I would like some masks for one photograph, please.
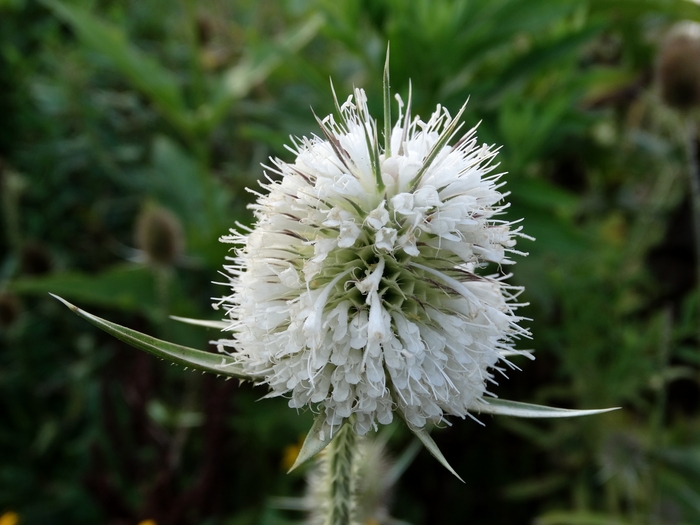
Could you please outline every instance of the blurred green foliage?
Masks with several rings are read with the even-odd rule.
[[[391,41],[392,90],[405,97],[411,80],[415,111],[425,116],[439,102],[455,112],[468,97],[466,123],[480,122],[479,139],[504,146],[499,156],[512,202],[511,213],[537,241],[522,247],[531,254],[518,260],[513,281],[525,285],[537,362],[527,362],[496,390],[501,397],[579,408],[623,406],[617,413],[575,420],[538,422],[482,417],[487,427],[460,421],[434,438],[467,485],[450,478],[428,454],[421,453],[399,483],[392,514],[411,523],[537,523],[542,525],[687,524],[700,522],[700,346],[693,240],[679,117],[660,103],[653,84],[654,61],[661,35],[677,20],[700,20],[700,6],[688,0],[343,0],[224,1],[0,0],[0,185],[3,228],[0,249],[0,512],[18,512],[22,524],[55,523],[135,524],[147,518],[162,524],[284,525],[301,519],[271,506],[270,497],[301,493],[303,477],[284,474],[283,455],[310,426],[311,416],[288,409],[283,400],[254,403],[265,391],[173,368],[100,333],[46,296],[50,290],[117,322],[191,346],[205,348],[213,333],[172,322],[167,315],[218,319],[210,300],[226,292],[212,283],[227,251],[216,240],[238,221],[249,222],[247,186],[254,188],[269,155],[288,158],[287,137],[317,132],[310,106],[321,116],[332,111],[329,77],[341,99],[354,84],[366,88],[375,116],[381,113],[381,78],[386,42]],[[140,210],[157,203],[181,220],[186,250],[170,267],[151,265],[135,245],[133,229]],[[409,437],[398,428],[391,441],[397,455],[409,444]]]

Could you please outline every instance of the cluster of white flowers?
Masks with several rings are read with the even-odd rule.
[[[331,432],[352,415],[355,431],[361,435],[380,424],[390,423],[396,410],[413,428],[443,421],[444,415],[468,416],[468,410],[477,410],[500,362],[511,353],[514,340],[529,333],[518,325],[513,298],[521,290],[504,285],[503,277],[478,275],[486,263],[510,264],[516,237],[523,234],[506,221],[494,219],[504,210],[498,174],[493,174],[495,149],[477,143],[475,127],[449,146],[461,126],[440,105],[427,122],[412,117],[398,97],[400,115],[387,144],[378,144],[376,123],[369,115],[364,91],[357,89],[339,109],[338,121],[331,115],[320,121],[323,137],[295,139],[293,164],[275,159],[253,209],[257,220],[252,229],[233,230],[222,241],[239,245],[225,270],[233,293],[217,302],[227,310],[232,338],[216,341],[220,351],[230,353],[246,372],[269,385],[271,396],[288,395],[290,407],[319,406],[325,411],[326,426]]]

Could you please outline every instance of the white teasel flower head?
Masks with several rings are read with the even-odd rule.
[[[446,414],[463,417],[483,406],[488,384],[495,384],[494,373],[513,351],[514,340],[530,334],[520,326],[514,299],[522,289],[505,285],[503,275],[480,275],[486,264],[508,265],[518,236],[525,236],[511,223],[497,218],[507,208],[493,161],[497,150],[477,142],[475,127],[459,137],[461,112],[454,118],[440,105],[426,122],[411,117],[410,100],[406,106],[398,95],[399,119],[391,129],[388,88],[385,94],[385,140],[379,145],[376,121],[369,114],[365,92],[357,88],[342,106],[335,102],[339,119],[331,115],[318,121],[323,135],[295,139],[290,149],[296,158],[291,164],[274,158],[256,203],[251,206],[257,220],[251,229],[234,230],[221,241],[239,246],[224,268],[232,293],[217,302],[227,310],[232,338],[217,340],[219,351],[231,354],[249,375],[270,386],[270,396],[288,396],[290,407],[299,409],[308,405],[325,413],[325,430],[332,433],[348,419],[358,435],[391,422],[396,411],[413,429],[445,421]]]

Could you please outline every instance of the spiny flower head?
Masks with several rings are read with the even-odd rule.
[[[392,129],[390,122],[389,95],[385,92],[385,139],[380,145],[376,121],[369,114],[365,92],[357,88],[342,106],[336,102],[337,118],[332,115],[318,121],[323,135],[293,140],[294,163],[274,159],[253,209],[256,221],[252,229],[233,230],[221,240],[239,246],[224,268],[232,294],[217,301],[227,310],[232,338],[217,341],[220,352],[230,352],[247,373],[269,386],[272,396],[287,396],[292,408],[319,407],[325,414],[325,428],[331,433],[349,419],[358,435],[392,421],[395,411],[414,429],[443,421],[446,415],[467,416],[470,410],[478,411],[494,372],[513,350],[514,340],[529,333],[518,325],[513,300],[521,290],[505,285],[502,276],[480,274],[486,264],[508,265],[521,229],[497,217],[507,208],[493,161],[497,150],[477,142],[475,127],[459,137],[461,112],[454,118],[440,105],[426,122],[411,117],[410,98],[406,106],[397,95],[399,117]]]

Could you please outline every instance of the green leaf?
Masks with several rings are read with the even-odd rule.
[[[693,448],[669,448],[651,452],[654,457],[663,463],[668,467],[676,471],[694,479],[700,481],[700,448],[697,447]]]
[[[188,252],[200,259],[205,259],[207,263],[218,267],[226,250],[221,248],[216,240],[220,234],[228,229],[233,222],[230,203],[232,195],[211,178],[209,172],[202,172],[196,161],[188,151],[171,138],[163,135],[156,135],[153,140],[151,150],[151,165],[138,171],[131,177],[120,178],[119,182],[140,193],[150,195],[160,204],[170,209],[181,219],[186,231]]]
[[[608,412],[619,409],[619,407],[603,409],[594,409],[584,410],[564,409],[500,399],[490,399],[473,408],[473,410],[482,413],[520,417],[527,418],[558,418],[575,417],[598,414]]]
[[[295,28],[284,35],[274,44],[268,48],[247,53],[238,64],[227,71],[223,74],[216,98],[213,105],[203,118],[201,125],[206,130],[211,130],[224,118],[230,106],[236,101],[246,96],[252,88],[266,79],[275,68],[282,64],[285,58],[302,48],[316,35],[324,20],[323,15],[316,14],[299,27]]]
[[[99,274],[89,274],[77,272],[64,272],[38,277],[25,277],[17,279],[10,284],[10,288],[16,293],[25,294],[35,294],[44,296],[50,292],[89,304],[120,309],[131,312],[151,313],[158,308],[154,277],[152,270],[146,267],[137,267],[133,265],[118,265]]]
[[[565,216],[570,215],[578,209],[580,198],[572,192],[555,185],[543,179],[527,178],[517,178],[508,182],[508,190],[517,196],[519,203],[530,208],[534,208],[542,210],[550,210],[555,212],[560,216]]]
[[[118,71],[128,79],[133,86],[149,98],[167,119],[180,130],[187,130],[191,127],[179,86],[174,76],[158,62],[145,54],[131,44],[122,30],[73,5],[68,5],[56,0],[41,0],[54,14],[73,29],[84,44],[104,55]]]
[[[174,140],[161,134],[154,138],[152,146],[152,170],[143,178],[148,184],[149,193],[153,194],[162,203],[167,205],[179,214],[189,229],[206,230],[214,225],[207,224],[207,214],[202,213],[205,202],[205,194],[206,190],[196,160]],[[188,242],[194,240],[189,235]]]
[[[160,425],[166,427],[173,429],[180,428],[194,428],[202,425],[204,418],[204,413],[195,411],[182,409],[178,410],[169,407],[160,400],[153,399],[147,403],[146,410],[150,417]]]
[[[553,493],[562,489],[567,486],[570,481],[569,477],[564,474],[552,474],[518,482],[510,485],[504,488],[503,492],[504,498],[515,500],[522,500],[547,497]]]
[[[587,252],[591,245],[591,240],[582,233],[580,228],[576,228],[568,218],[562,216],[557,208],[543,209],[540,204],[534,204],[526,202],[521,202],[514,192],[512,204],[508,211],[508,217],[514,220],[524,218],[523,225],[525,233],[535,238],[537,242],[519,242],[518,248],[532,254],[546,257],[557,256],[579,256]],[[520,264],[528,264],[527,259],[518,262]],[[541,266],[536,266],[541,275]],[[531,260],[535,263],[536,259]]]
[[[531,79],[534,75],[554,66],[560,62],[570,62],[570,57],[578,53],[580,47],[591,40],[605,29],[605,24],[600,22],[585,26],[577,32],[569,33],[559,38],[536,47],[510,64],[510,66],[498,76],[490,80],[490,92],[491,100],[497,101],[505,91],[511,89],[517,84]]]
[[[681,502],[687,507],[692,510],[693,514],[697,515],[700,511],[700,494],[696,489],[696,483],[689,483],[686,477],[680,475],[676,472],[664,469],[658,470],[658,478],[659,486],[663,488],[664,492],[671,494],[674,500]]]
[[[535,446],[543,450],[551,450],[556,448],[558,441],[562,438],[556,432],[552,432],[548,429],[542,427],[531,421],[520,418],[500,418],[498,421],[499,425],[511,432],[529,441]]]
[[[641,16],[649,14],[653,14],[656,16],[663,15],[669,19],[686,19],[700,21],[700,7],[691,1],[685,0],[591,0],[590,5],[592,14],[602,13],[609,16],[611,11],[615,14],[623,14],[628,19],[635,16]]]
[[[449,471],[457,478],[464,483],[464,481],[449,464],[428,432],[428,431],[423,428],[418,429],[409,425],[409,428],[435,458]]]
[[[316,417],[312,426],[308,433],[295,462],[288,472],[291,472],[314,456],[326,447],[333,439],[337,435],[337,431],[333,436],[329,433],[323,432],[323,428],[326,418],[325,411],[322,407],[320,411]]]
[[[559,140],[566,135],[566,125],[576,100],[570,92],[565,91],[560,94],[549,96],[545,103],[531,99],[523,100],[521,95],[512,94],[504,98],[499,106],[498,127],[500,134],[503,138],[509,172],[516,173],[522,172],[530,162],[542,157],[546,152],[557,146]],[[509,190],[517,195],[512,188],[509,184]],[[516,177],[514,182],[524,177]],[[539,180],[527,178],[526,180]]]
[[[223,376],[245,379],[254,379],[244,373],[241,367],[229,356],[207,352],[167,342],[105,320],[82,310],[56,295],[50,294],[79,316],[87,320],[99,328],[132,346],[174,363]]]

